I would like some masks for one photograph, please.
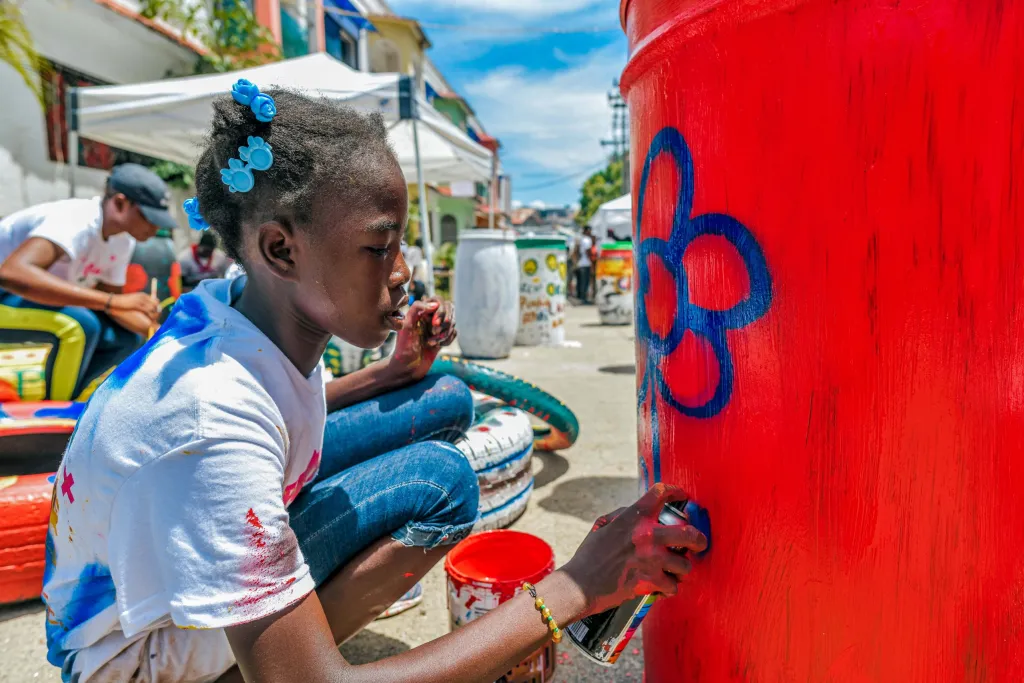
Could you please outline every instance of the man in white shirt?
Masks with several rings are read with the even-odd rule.
[[[55,384],[68,388],[59,396],[49,392],[48,398],[61,399],[72,398],[87,382],[129,355],[159,316],[159,304],[147,293],[122,294],[126,273],[136,242],[148,240],[160,229],[172,229],[176,224],[168,211],[169,193],[162,179],[138,164],[124,164],[112,170],[103,198],[64,200],[30,207],[0,220],[0,343],[48,342],[58,346],[66,343],[82,361],[73,368],[76,378],[62,377]],[[72,318],[81,329],[61,322]]]

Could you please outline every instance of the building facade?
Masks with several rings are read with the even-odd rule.
[[[173,26],[141,17],[138,0],[34,0],[22,4],[26,25],[44,62],[43,76],[45,103],[43,108],[13,69],[0,64],[0,91],[6,94],[0,137],[0,217],[32,204],[66,198],[69,193],[67,94],[69,87],[140,82],[192,74],[203,47],[186,39]],[[399,72],[415,78],[422,96],[471,138],[497,153],[499,142],[487,134],[468,102],[458,95],[429,58],[430,41],[416,21],[395,15],[384,0],[239,0],[246,3],[259,23],[269,30],[286,58],[323,50],[354,69],[370,72]],[[430,188],[427,194],[434,244],[455,241],[460,231],[488,223],[488,217],[481,218],[480,207],[490,207],[491,183],[465,183]],[[76,196],[101,194],[107,171],[116,163],[127,160],[154,162],[83,139],[79,143]],[[496,203],[503,207],[509,200],[505,193]],[[413,185],[409,196],[417,196]]]

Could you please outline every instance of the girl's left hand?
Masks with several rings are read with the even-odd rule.
[[[407,381],[416,381],[423,378],[429,371],[441,348],[451,344],[456,337],[454,309],[452,303],[435,298],[430,298],[416,301],[407,312],[404,324],[398,335],[395,350],[388,365]]]

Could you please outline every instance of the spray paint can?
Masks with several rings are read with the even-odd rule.
[[[619,606],[585,618],[572,624],[565,629],[574,645],[593,661],[609,667],[615,663],[654,603],[658,598],[659,594],[649,594],[628,601]],[[686,502],[667,503],[659,514],[659,523],[666,525],[692,524],[708,538],[708,548],[697,556],[703,556],[710,548],[711,540],[710,523],[706,510],[691,501]]]

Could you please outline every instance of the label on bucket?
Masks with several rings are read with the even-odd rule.
[[[449,609],[452,629],[460,627],[478,618],[498,606],[503,600],[501,595],[495,593],[491,586],[481,586],[470,583],[466,583],[456,586],[450,579],[448,583],[449,593]]]

